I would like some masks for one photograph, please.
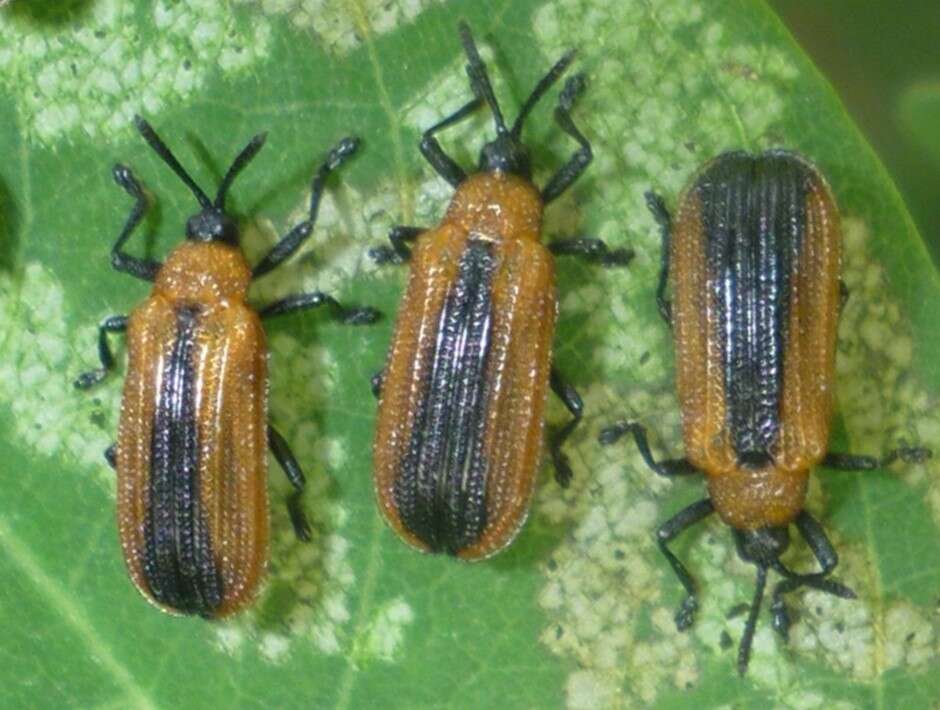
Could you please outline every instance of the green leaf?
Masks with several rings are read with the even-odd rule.
[[[931,160],[934,165],[940,166],[940,79],[918,83],[907,88],[903,93],[899,102],[898,117],[900,126],[907,138]]]
[[[851,293],[840,324],[836,449],[876,454],[903,439],[940,448],[936,387],[940,377],[940,282],[893,184],[822,78],[763,3],[744,0],[480,0],[472,3],[423,0],[189,0],[77,0],[43,3],[14,0],[0,12],[0,398],[0,454],[5,462],[0,510],[0,621],[5,634],[0,675],[8,707],[547,707],[656,706],[929,707],[937,697],[940,488],[936,462],[856,475],[822,471],[813,478],[808,507],[822,521],[842,556],[837,575],[859,593],[854,603],[807,592],[788,599],[798,617],[788,645],[776,637],[762,613],[750,673],[739,680],[733,663],[744,620],[727,612],[751,597],[754,570],[737,560],[730,532],[715,521],[675,545],[701,583],[701,614],[690,633],[678,634],[671,619],[681,590],[653,541],[655,526],[703,494],[699,481],[670,483],[648,473],[631,445],[600,449],[598,428],[624,416],[638,417],[654,431],[657,451],[680,452],[670,337],[652,302],[659,257],[658,233],[642,201],[651,186],[671,202],[697,164],[726,149],[789,146],[811,156],[829,178],[846,216],[845,280]],[[561,313],[554,357],[584,395],[587,415],[570,448],[577,479],[563,492],[545,472],[529,522],[512,548],[491,561],[470,565],[411,552],[385,526],[374,507],[369,447],[375,408],[367,379],[382,366],[406,272],[372,265],[364,255],[394,223],[434,225],[451,193],[416,150],[420,131],[465,101],[468,93],[456,30],[458,17],[474,26],[508,115],[564,48],[579,47],[577,65],[591,80],[576,117],[594,144],[597,159],[584,179],[547,214],[547,235],[585,233],[638,251],[629,269],[609,270],[559,262]],[[114,524],[114,482],[100,455],[114,437],[120,396],[119,376],[86,395],[70,388],[74,375],[95,365],[96,321],[134,307],[148,287],[110,270],[107,253],[132,205],[108,175],[115,160],[132,165],[153,196],[154,208],[129,249],[161,258],[180,238],[193,198],[134,133],[132,114],[145,114],[208,190],[250,135],[267,129],[268,145],[234,187],[231,207],[242,217],[246,249],[253,260],[303,215],[311,173],[329,146],[349,132],[363,136],[365,148],[332,184],[313,238],[298,257],[251,292],[257,302],[320,287],[348,302],[379,305],[390,317],[374,328],[346,328],[309,313],[271,323],[272,415],[308,473],[307,509],[317,529],[313,544],[297,544],[281,503],[288,486],[272,466],[273,542],[269,584],[255,609],[225,624],[169,617],[146,605],[126,578]],[[549,99],[536,110],[526,132],[542,182],[576,147],[552,124]],[[462,164],[471,165],[491,125],[483,115],[443,139]],[[812,564],[803,545],[795,545],[794,564]],[[552,423],[568,415],[553,401]]]

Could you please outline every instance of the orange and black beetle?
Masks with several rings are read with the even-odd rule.
[[[267,349],[261,319],[326,304],[343,323],[358,324],[375,321],[377,313],[371,308],[345,308],[326,293],[315,292],[286,297],[256,312],[245,301],[249,283],[288,259],[311,234],[327,176],[356,150],[357,139],[345,138],[331,152],[313,180],[309,217],[284,236],[253,269],[241,251],[236,223],[225,213],[225,196],[234,179],[263,146],[265,135],[253,137],[230,166],[213,201],[199,188],[147,122],[137,116],[136,125],[145,140],[194,193],[202,210],[187,221],[186,242],[173,250],[164,264],[125,254],[123,244],[143,218],[147,202],[142,187],[129,168],[119,164],[113,169],[115,181],[135,200],[135,206],[111,252],[113,268],[154,284],[151,295],[128,316],[107,317],[98,329],[101,368],[81,375],[74,384],[82,390],[101,381],[114,364],[106,334],[127,331],[129,353],[117,442],[105,455],[117,472],[118,526],[124,557],[134,583],[147,599],[166,611],[216,618],[231,615],[250,603],[258,591],[268,559],[267,450],[269,446],[295,488],[287,503],[297,536],[308,540],[311,534],[300,503],[305,478],[286,442],[268,422]]]
[[[627,263],[633,253],[626,250],[611,252],[597,239],[572,239],[555,242],[547,249],[540,244],[543,209],[578,178],[593,158],[590,145],[570,119],[572,105],[584,86],[583,75],[570,78],[564,88],[554,115],[560,127],[580,144],[580,148],[541,190],[532,183],[529,154],[519,137],[524,120],[536,103],[569,66],[573,54],[565,54],[537,84],[510,130],[506,126],[483,63],[466,25],[460,24],[460,35],[468,59],[467,72],[475,99],[424,132],[420,150],[431,165],[456,191],[442,224],[431,230],[400,226],[390,233],[391,246],[371,250],[376,261],[410,261],[410,275],[385,369],[373,382],[380,399],[374,447],[375,487],[379,506],[387,521],[408,544],[428,552],[445,552],[469,560],[492,556],[511,542],[527,517],[543,443],[543,415],[549,383],[575,418],[550,437],[549,446],[559,484],[567,485],[572,472],[561,447],[581,418],[582,400],[551,367],[551,349],[557,310],[553,254],[580,254],[609,265]],[[498,136],[482,148],[478,171],[469,176],[443,151],[434,136],[486,102],[492,111]],[[419,238],[412,254],[405,242]]]
[[[676,220],[672,220],[660,196],[648,192],[647,202],[662,230],[663,258],[657,297],[660,312],[673,329],[677,368],[676,374],[686,458],[655,462],[643,426],[630,421],[603,430],[599,441],[608,445],[630,431],[645,462],[659,475],[705,474],[709,496],[685,509],[658,529],[658,544],[688,594],[676,615],[679,630],[690,627],[697,607],[695,585],[688,571],[666,546],[679,533],[716,511],[733,530],[739,557],[757,566],[757,584],[738,655],[738,671],[745,672],[769,568],[785,578],[774,588],[772,608],[773,627],[786,639],[790,620],[781,595],[806,586],[848,599],[855,596],[851,589],[829,578],[839,558],[819,523],[803,508],[810,469],[816,465],[852,470],[877,468],[895,460],[920,461],[931,454],[926,449],[900,448],[882,458],[828,453],[840,291],[841,228],[838,210],[829,187],[815,166],[795,153],[775,149],[758,155],[728,152],[704,165],[680,196]],[[818,573],[796,574],[778,559],[788,546],[790,523],[794,523],[823,568]],[[674,299],[669,303],[664,295],[671,276]]]

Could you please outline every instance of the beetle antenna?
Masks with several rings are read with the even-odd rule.
[[[266,140],[267,133],[262,133],[254,136],[233,161],[222,181],[219,188],[213,205],[220,210],[224,210],[225,199],[227,192],[234,180],[241,171],[255,156],[263,146]]]
[[[166,145],[146,120],[138,115],[134,115],[134,123],[138,130],[150,146],[190,189],[202,207],[207,209],[212,207],[212,203],[208,197],[189,175]]]
[[[747,670],[753,638],[766,584],[767,565],[758,565],[754,595],[740,644],[737,663],[739,674],[743,676]]]
[[[482,96],[491,109],[498,134],[505,135],[508,131],[505,124],[504,118],[493,91],[485,65],[480,56],[469,27],[466,23],[461,21],[458,26],[461,39],[468,61],[466,69],[474,95]]]
[[[546,92],[564,73],[571,63],[576,53],[576,50],[569,50],[558,60],[536,85],[522,107],[511,129],[511,133],[514,137],[518,137],[524,122],[530,112]]]

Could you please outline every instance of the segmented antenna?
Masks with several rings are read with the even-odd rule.
[[[564,73],[571,63],[576,53],[576,50],[569,50],[559,59],[536,85],[522,107],[512,127],[511,132],[513,136],[518,137],[524,122],[530,112],[546,92]]]
[[[474,94],[482,96],[491,109],[498,134],[505,135],[508,131],[501,111],[492,88],[485,65],[480,56],[472,36],[469,26],[464,22],[460,22],[458,27],[461,39],[468,61],[466,69]]]
[[[139,115],[134,115],[134,122],[138,130],[150,146],[190,189],[203,209],[211,208],[213,203],[189,175],[166,145],[160,138],[149,123]]]
[[[214,204],[217,209],[224,210],[225,199],[227,192],[234,180],[244,167],[251,161],[264,145],[267,137],[267,133],[262,133],[253,137],[237,156],[229,168],[222,181],[218,190]]]
[[[739,650],[737,662],[739,674],[743,676],[747,669],[750,657],[751,649],[757,621],[763,598],[766,584],[767,566],[758,564],[754,595],[750,608]]]

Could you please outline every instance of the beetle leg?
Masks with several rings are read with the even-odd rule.
[[[840,277],[839,282],[839,315],[841,315],[846,305],[850,295],[850,291],[844,281]]]
[[[111,256],[111,264],[115,270],[129,274],[142,280],[153,281],[162,264],[158,261],[138,258],[130,255],[123,251],[123,247],[130,236],[142,220],[147,207],[147,200],[140,183],[133,174],[129,167],[117,163],[113,169],[113,176],[116,183],[135,199],[135,204],[118,238],[112,247]]]
[[[370,380],[372,393],[375,399],[380,399],[384,379],[384,371],[382,370],[374,374]]]
[[[656,536],[658,545],[662,553],[666,558],[687,594],[676,613],[675,618],[677,629],[681,631],[688,629],[693,622],[697,607],[695,582],[685,566],[668,548],[668,543],[685,530],[700,522],[715,510],[712,501],[707,498],[690,505],[659,527]]]
[[[577,180],[593,159],[593,155],[590,143],[573,122],[570,113],[575,102],[586,86],[585,74],[577,74],[568,78],[562,91],[554,115],[556,121],[562,130],[574,139],[581,146],[571,157],[552,177],[541,191],[543,201],[546,205],[557,198]]]
[[[849,599],[856,598],[855,592],[844,584],[827,578],[839,563],[838,555],[820,524],[807,511],[802,511],[795,520],[796,526],[822,568],[819,572],[808,574],[795,574],[778,561],[773,567],[786,578],[775,586],[771,608],[773,628],[786,640],[791,622],[786,606],[781,596],[804,586],[808,586],[839,597]]]
[[[83,373],[77,377],[73,384],[77,389],[87,389],[103,380],[114,365],[114,358],[109,345],[107,337],[107,333],[122,333],[126,331],[128,319],[126,315],[109,316],[101,322],[99,326],[98,353],[101,364],[100,368]]]
[[[116,456],[116,448],[117,444],[114,443],[107,447],[104,453],[104,457],[109,466],[113,469],[116,470],[117,461]]]
[[[621,422],[601,430],[598,440],[601,445],[611,445],[628,432],[632,434],[638,449],[646,465],[659,475],[666,477],[695,474],[701,472],[686,458],[655,461],[650,450],[645,429],[642,425],[636,422]]]
[[[302,507],[301,501],[305,483],[305,477],[302,470],[283,436],[279,433],[269,423],[268,428],[268,440],[269,446],[275,458],[295,490],[288,496],[287,503],[289,515],[297,537],[302,541],[308,541],[312,539],[312,532]]]
[[[555,240],[547,245],[552,254],[559,256],[578,256],[589,262],[601,264],[606,267],[627,266],[636,254],[632,248],[620,248],[612,251],[602,240],[587,238],[570,238]]]
[[[359,141],[355,138],[348,137],[343,139],[331,150],[326,159],[319,167],[312,181],[310,205],[307,219],[295,226],[287,235],[280,239],[252,270],[252,278],[257,278],[271,271],[293,255],[296,251],[311,235],[316,221],[326,181],[330,174],[344,163],[358,149]]]
[[[378,264],[394,263],[399,264],[410,261],[411,251],[407,244],[413,241],[426,230],[420,227],[410,226],[395,226],[389,231],[388,238],[391,243],[391,247],[385,246],[372,247],[367,254]]]
[[[823,458],[822,465],[838,470],[853,471],[871,470],[886,467],[899,459],[907,463],[922,463],[932,457],[932,449],[921,447],[910,447],[904,446],[889,451],[881,458],[869,456],[830,452]]]
[[[658,283],[656,291],[656,301],[661,316],[665,322],[671,326],[671,302],[667,300],[665,295],[668,279],[670,260],[670,249],[672,220],[663,198],[655,192],[649,191],[645,195],[647,206],[661,230],[661,265]]]
[[[327,305],[333,318],[341,323],[349,325],[358,325],[374,323],[380,318],[381,313],[372,307],[346,307],[340,304],[334,297],[322,292],[317,291],[308,293],[297,294],[280,299],[259,310],[259,314],[262,319]]]
[[[568,486],[573,475],[567,455],[560,448],[581,421],[583,414],[583,401],[574,387],[564,381],[558,371],[553,367],[550,373],[550,384],[553,391],[561,400],[573,417],[569,422],[551,436],[549,440],[549,449],[555,469],[555,478],[559,485],[564,488]]]
[[[444,152],[434,134],[455,124],[466,118],[483,105],[483,97],[476,97],[453,113],[432,126],[424,132],[419,146],[421,153],[439,175],[455,188],[466,179],[466,173],[453,159]]]

